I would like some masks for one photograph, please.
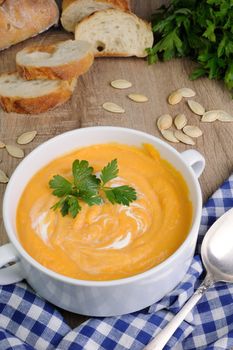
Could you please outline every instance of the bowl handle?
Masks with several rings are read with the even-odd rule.
[[[16,262],[18,261],[18,254],[16,250],[13,245],[10,243],[0,247],[0,285],[6,285],[18,282],[24,279],[22,272],[20,268],[20,262]],[[14,264],[1,269],[1,267],[2,267],[9,263],[14,263]]]
[[[185,162],[187,164],[191,167],[198,179],[203,172],[205,167],[205,159],[198,151],[194,150],[187,150],[183,152],[182,151],[181,156]]]

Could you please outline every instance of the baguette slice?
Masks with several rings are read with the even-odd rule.
[[[55,0],[4,0],[0,7],[0,50],[7,48],[11,46],[24,40],[34,36],[46,30],[50,27],[57,23],[59,19],[59,10]]]
[[[151,25],[147,22],[139,18],[133,13],[110,9],[108,10],[97,12],[81,21],[76,27],[75,32],[75,40],[85,40],[90,42],[94,48],[94,53],[96,57],[107,56],[121,56],[125,57],[132,56],[143,57],[147,56],[146,48],[151,48],[153,44],[153,35]]]
[[[45,46],[28,47],[18,52],[16,56],[16,63],[18,72],[23,78],[28,80],[39,79],[55,79],[70,80],[84,74],[89,69],[92,64],[94,59],[93,48],[88,42],[71,40],[67,40],[53,45]]]
[[[76,24],[86,17],[97,11],[99,11],[107,9],[112,8],[116,9],[129,10],[129,5],[127,0],[63,0],[61,22],[63,26],[67,31],[74,32]]]
[[[12,73],[8,73],[0,75],[0,104],[5,112],[10,112],[32,114],[38,114],[49,110],[67,101],[71,96],[75,86],[76,78],[70,82],[61,80],[38,80],[26,81],[19,76],[17,72]]]

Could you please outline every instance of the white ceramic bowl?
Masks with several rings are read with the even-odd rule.
[[[51,139],[38,147],[27,156],[19,165],[12,176],[6,190],[3,205],[3,219],[10,243],[0,248],[0,268],[11,261],[16,263],[0,270],[0,284],[8,284],[19,281],[25,278],[34,289],[40,295],[52,303],[62,308],[76,313],[94,316],[111,316],[130,313],[148,306],[162,298],[182,280],[191,262],[194,252],[201,218],[202,198],[198,178],[204,169],[205,163],[204,159],[197,151],[189,150],[180,154],[168,144],[153,136],[136,130],[116,127],[92,127],[71,131]],[[18,240],[16,229],[16,212],[19,199],[27,183],[36,172],[52,160],[74,149],[90,145],[111,142],[115,142],[139,146],[143,143],[149,143],[155,146],[163,158],[167,159],[175,168],[181,172],[189,188],[190,196],[193,206],[193,220],[191,229],[185,241],[174,254],[157,266],[143,273],[128,278],[104,282],[78,280],[66,277],[50,270],[41,265],[26,252]]]

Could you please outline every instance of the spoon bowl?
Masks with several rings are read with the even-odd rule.
[[[214,282],[220,281],[229,282],[233,283],[233,208],[228,211],[215,222],[208,231],[205,236],[202,244],[201,251],[202,260],[205,267],[207,271],[212,278]]]

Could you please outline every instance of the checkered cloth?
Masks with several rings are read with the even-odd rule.
[[[119,317],[103,318],[92,318],[72,331],[60,314],[52,305],[38,297],[25,283],[0,287],[0,350],[38,350],[77,350],[81,349],[92,350],[102,349],[106,350],[141,349],[155,336],[180,309],[200,284],[203,277],[203,269],[199,254],[202,239],[206,231],[224,212],[233,207],[233,174],[209,200],[203,209],[200,231],[196,255],[183,281],[172,292],[157,303],[141,311]],[[207,291],[198,304],[177,330],[168,343],[164,350],[172,349],[181,350],[200,349],[216,350],[233,348],[233,284],[218,283]]]

